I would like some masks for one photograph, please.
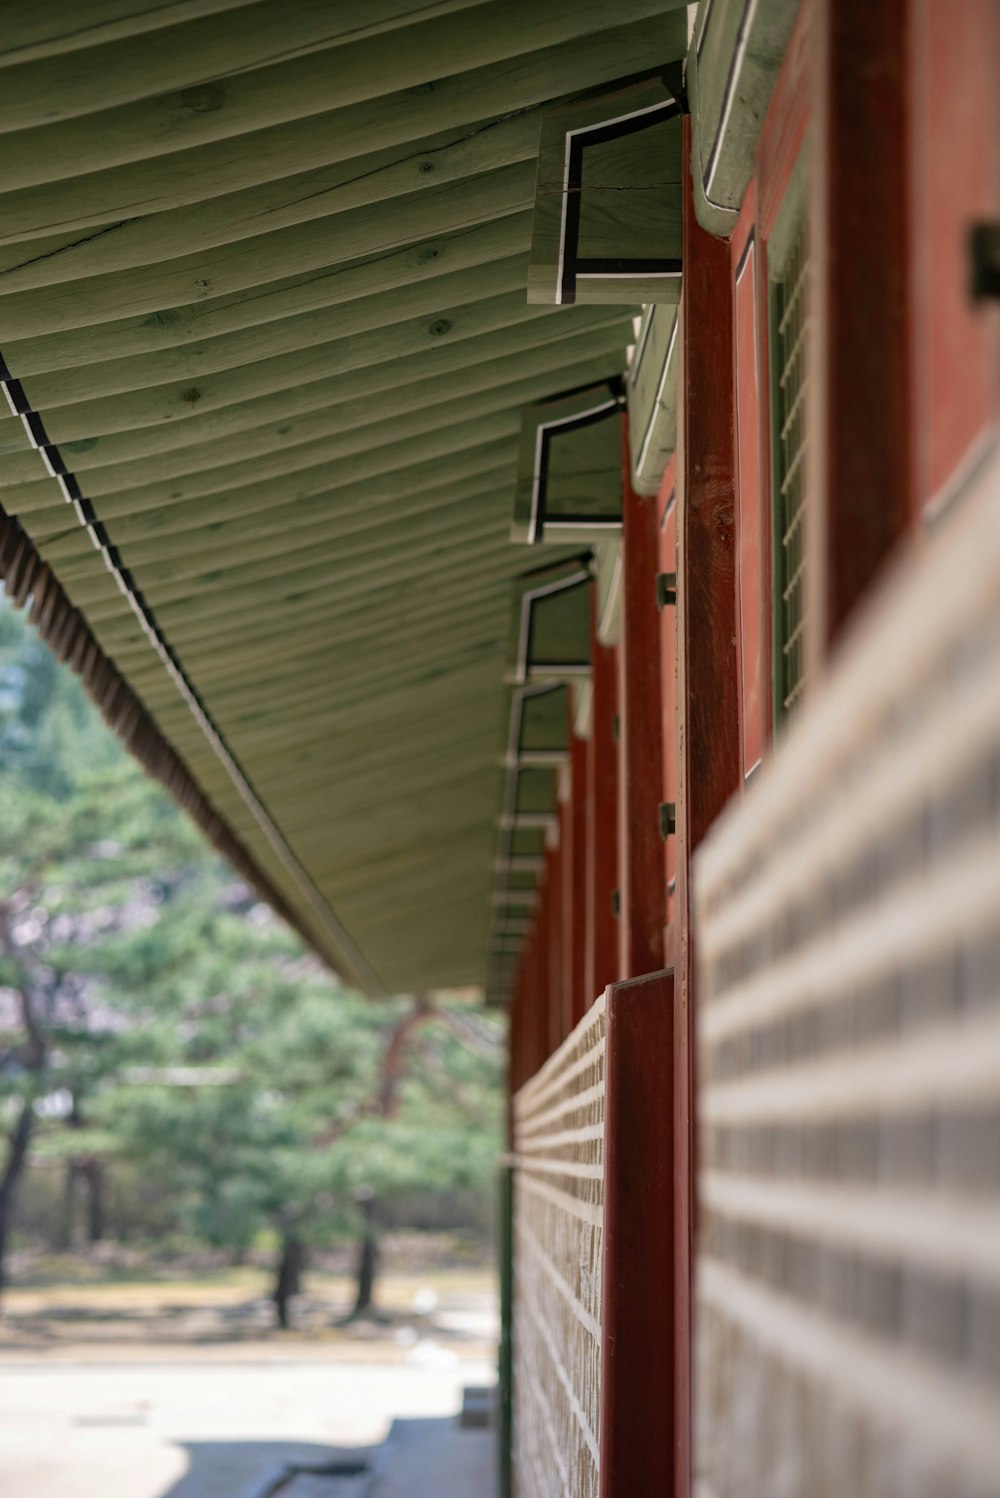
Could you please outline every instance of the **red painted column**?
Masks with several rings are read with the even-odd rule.
[[[914,450],[909,302],[915,249],[911,236],[908,130],[910,0],[817,0],[815,33],[815,143],[810,241],[813,336],[811,342],[808,476],[812,505],[808,512],[807,550],[818,562],[806,584],[814,583],[815,605],[807,604],[809,667],[815,671],[915,512]]]
[[[592,999],[586,991],[587,934],[587,868],[588,832],[592,811],[588,796],[588,741],[574,733],[570,727],[570,767],[571,789],[567,827],[570,852],[567,897],[569,908],[569,919],[565,927],[569,949],[569,961],[564,963],[570,995],[569,1030],[576,1026]]]
[[[663,972],[611,985],[608,991],[606,1061],[604,1223],[602,1287],[601,1498],[638,1498],[642,1495],[671,1495],[675,1444],[673,1427],[675,1318],[673,1298],[662,1290],[672,1282],[674,1196],[671,1093],[673,1054],[669,1019],[673,1006],[674,975]]]
[[[676,1327],[674,1495],[683,1498],[690,1492],[691,1380],[691,1272],[694,1217],[694,949],[691,926],[690,863],[707,830],[738,786],[740,761],[735,608],[736,587],[732,308],[729,243],[705,233],[696,222],[689,178],[684,199],[681,430],[678,526],[678,702],[679,718],[677,894],[677,984],[674,1008],[674,1111],[675,1231],[674,1254]],[[690,159],[689,123],[685,121],[685,161]]]
[[[561,998],[560,1041],[570,1033],[574,1025],[573,960],[574,926],[573,893],[573,872],[576,853],[574,817],[573,813],[574,789],[571,778],[571,759],[567,768],[567,783],[564,789],[565,798],[559,804],[560,882],[560,912]]]
[[[546,1020],[544,1052],[539,1065],[557,1049],[563,1037],[563,994],[564,990],[563,953],[562,846],[561,842],[546,851],[546,904],[545,945],[547,981],[545,999]]]
[[[585,1003],[588,1007],[618,975],[618,935],[613,898],[619,886],[618,863],[618,745],[614,731],[618,710],[617,666],[615,649],[602,645],[597,637],[596,598],[592,606],[591,660],[593,691],[592,728],[587,750],[587,898],[585,974]]]
[[[676,602],[665,601],[660,610],[660,649],[663,751],[662,762],[662,801],[675,807],[676,820],[678,737],[677,687],[677,615]],[[677,573],[677,509],[676,462],[673,457],[667,466],[657,500],[658,556],[660,572],[668,575]],[[663,841],[664,878],[665,884],[664,922],[667,926],[672,920],[676,901],[677,839],[676,830],[669,833]]]
[[[619,927],[620,972],[627,977],[655,971],[663,966],[663,931],[666,904],[663,851],[659,827],[659,807],[662,793],[663,757],[659,622],[656,598],[659,543],[656,501],[636,495],[631,486],[627,431],[623,420],[623,563],[621,720],[620,867],[621,912]]]
[[[548,913],[550,897],[546,865],[542,875],[540,894],[536,912],[532,982],[532,1010],[531,1041],[528,1064],[528,1079],[535,1074],[548,1054],[548,1000],[550,984],[549,959],[549,920]]]

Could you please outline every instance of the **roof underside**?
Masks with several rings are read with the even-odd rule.
[[[525,404],[621,370],[632,309],[528,307],[525,292],[540,113],[551,101],[601,87],[677,55],[683,9],[665,17],[663,0],[351,0],[55,1],[5,17],[0,60],[0,346],[17,415],[0,417],[0,505],[19,519],[98,639],[216,808],[333,963],[374,992],[481,980],[499,799],[505,653],[511,579],[530,563],[509,538],[520,416]]]

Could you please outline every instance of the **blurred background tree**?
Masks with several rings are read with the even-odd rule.
[[[278,1244],[273,1293],[280,1323],[286,1324],[308,1250],[350,1233],[358,1240],[355,1314],[372,1306],[383,1204],[412,1191],[489,1190],[500,1133],[501,1024],[498,1017],[442,995],[416,995],[377,1005],[341,987],[258,898],[215,858],[158,786],[149,781],[108,732],[73,677],[56,663],[18,614],[0,601],[0,1231],[0,1289],[23,1173],[32,1159],[63,1172],[63,1201],[55,1239],[65,1248],[76,1242],[81,1205],[86,1236],[94,1241],[115,1230],[106,1203],[116,1179],[154,1184],[158,1200],[195,1240],[240,1260],[266,1229]]]

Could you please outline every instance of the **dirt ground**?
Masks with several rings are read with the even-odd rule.
[[[8,1290],[0,1323],[0,1358],[23,1353],[66,1355],[74,1348],[86,1345],[89,1355],[125,1357],[154,1345],[160,1357],[173,1348],[225,1349],[227,1359],[266,1348],[269,1358],[346,1357],[357,1360],[405,1361],[416,1344],[428,1339],[469,1356],[491,1356],[498,1328],[491,1270],[438,1270],[385,1276],[379,1283],[375,1316],[344,1325],[354,1288],[348,1277],[312,1273],[306,1277],[306,1292],[294,1302],[294,1330],[284,1333],[274,1329],[274,1310],[268,1294],[271,1278],[260,1269],[223,1270],[200,1278],[170,1277],[147,1281],[105,1281],[38,1285]]]
[[[378,1317],[348,1326],[337,1325],[350,1303],[350,1282],[335,1276],[312,1275],[296,1308],[299,1327],[285,1334],[274,1330],[265,1273],[243,1269],[197,1278],[122,1283],[48,1284],[9,1291],[0,1330],[0,1490],[8,1498],[245,1498],[278,1461],[322,1458],[335,1449],[373,1445],[384,1439],[393,1417],[451,1416],[458,1410],[464,1385],[493,1382],[497,1307],[492,1275],[483,1269],[387,1275],[380,1288]]]

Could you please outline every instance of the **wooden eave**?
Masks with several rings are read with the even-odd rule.
[[[122,737],[195,815],[209,836],[337,969],[372,993],[483,981],[502,773],[497,761],[511,583],[527,564],[509,534],[521,414],[527,403],[622,373],[633,307],[529,307],[526,293],[539,123],[547,107],[644,72],[685,50],[685,8],[650,0],[355,0],[340,6],[319,0],[55,0],[5,17],[0,60],[0,353],[10,412],[0,417],[1,571],[60,654],[76,667]]]

